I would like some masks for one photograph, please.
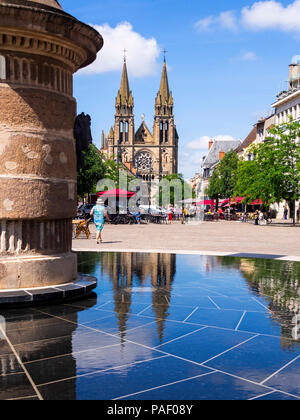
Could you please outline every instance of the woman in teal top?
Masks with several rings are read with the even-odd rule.
[[[106,210],[105,209],[103,201],[104,200],[98,199],[95,207],[92,210],[90,215],[94,217],[94,221],[97,231],[97,235],[96,239],[97,243],[98,244],[103,242],[102,237],[101,235],[104,227],[104,217],[105,219],[105,216],[110,223],[110,220]]]

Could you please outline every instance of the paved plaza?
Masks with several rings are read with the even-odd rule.
[[[139,225],[105,225],[102,244],[97,245],[95,239],[95,229],[94,225],[89,226],[93,236],[88,241],[83,234],[78,240],[73,240],[73,249],[77,251],[93,250],[98,251],[126,251],[183,252],[210,255],[248,255],[271,258],[288,258],[300,262],[300,248],[299,244],[300,234],[300,227],[294,227],[283,222],[266,226],[256,226],[252,223],[246,223],[221,221],[219,222],[191,223],[184,225],[176,222],[172,225],[143,224]]]

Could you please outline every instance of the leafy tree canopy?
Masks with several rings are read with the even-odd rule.
[[[235,151],[232,150],[225,154],[224,158],[220,161],[215,170],[209,182],[209,185],[205,193],[211,198],[218,200],[221,198],[229,198],[233,197],[234,193],[235,186],[237,181],[237,172],[239,159]]]
[[[106,167],[103,155],[101,155],[96,147],[91,143],[87,152],[83,152],[84,158],[84,167],[79,170],[77,178],[78,190],[78,195],[82,197],[86,194],[96,192],[96,186],[98,181],[103,178],[106,172]]]
[[[274,127],[269,130],[270,134],[263,143],[252,147],[250,151],[254,157],[254,161],[240,161],[237,173],[237,183],[235,189],[235,193],[247,197],[248,202],[252,201],[259,198],[268,205],[275,202],[279,202],[283,200],[290,202],[294,202],[300,198],[300,145],[298,142],[300,135],[300,122],[289,121],[291,122]]]

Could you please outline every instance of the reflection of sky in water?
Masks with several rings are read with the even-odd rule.
[[[161,400],[233,399],[248,399],[267,394],[269,399],[300,398],[300,340],[297,336],[295,315],[300,314],[299,303],[300,264],[270,260],[188,255],[117,253],[87,253],[78,254],[79,271],[96,276],[98,280],[97,290],[86,299],[59,305],[4,311],[0,313],[4,317],[7,335],[44,399],[113,399],[117,398]],[[33,396],[34,392],[19,362],[5,340],[0,338],[0,399]]]
[[[101,254],[79,254],[80,271],[88,272],[98,277],[98,303],[103,303],[107,309],[128,314],[133,313],[153,317],[162,322],[166,320],[183,321],[211,326],[216,325],[225,328],[233,328],[237,318],[247,312],[238,328],[251,332],[259,332],[288,338],[292,336],[293,318],[300,310],[299,286],[300,264],[296,262],[286,262],[258,259],[187,255],[111,253]],[[197,308],[196,313],[191,315],[193,308]],[[150,305],[149,309],[142,306]],[[217,322],[218,317],[223,320]],[[109,306],[105,305],[110,300]]]

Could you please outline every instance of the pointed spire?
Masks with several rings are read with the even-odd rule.
[[[134,104],[132,93],[130,90],[129,83],[127,68],[126,56],[124,56],[124,63],[123,67],[121,83],[116,100],[116,106],[119,107],[124,107],[124,106],[128,107],[133,108]]]
[[[166,59],[164,59],[164,63],[161,81],[160,87],[159,94],[161,97],[162,102],[168,102],[169,100],[170,93],[168,80],[167,69]]]
[[[114,138],[114,132],[113,127],[111,127],[109,133],[109,138],[112,139]]]
[[[162,74],[159,92],[158,92],[155,103],[155,109],[156,115],[166,115],[170,116],[173,115],[173,109],[174,103],[172,93],[169,88],[168,76],[167,71],[167,66],[166,59],[164,56],[164,61]]]
[[[126,58],[124,58],[124,62],[122,76],[121,84],[120,89],[120,93],[123,100],[128,100],[130,95],[130,91],[129,84],[127,68]]]

